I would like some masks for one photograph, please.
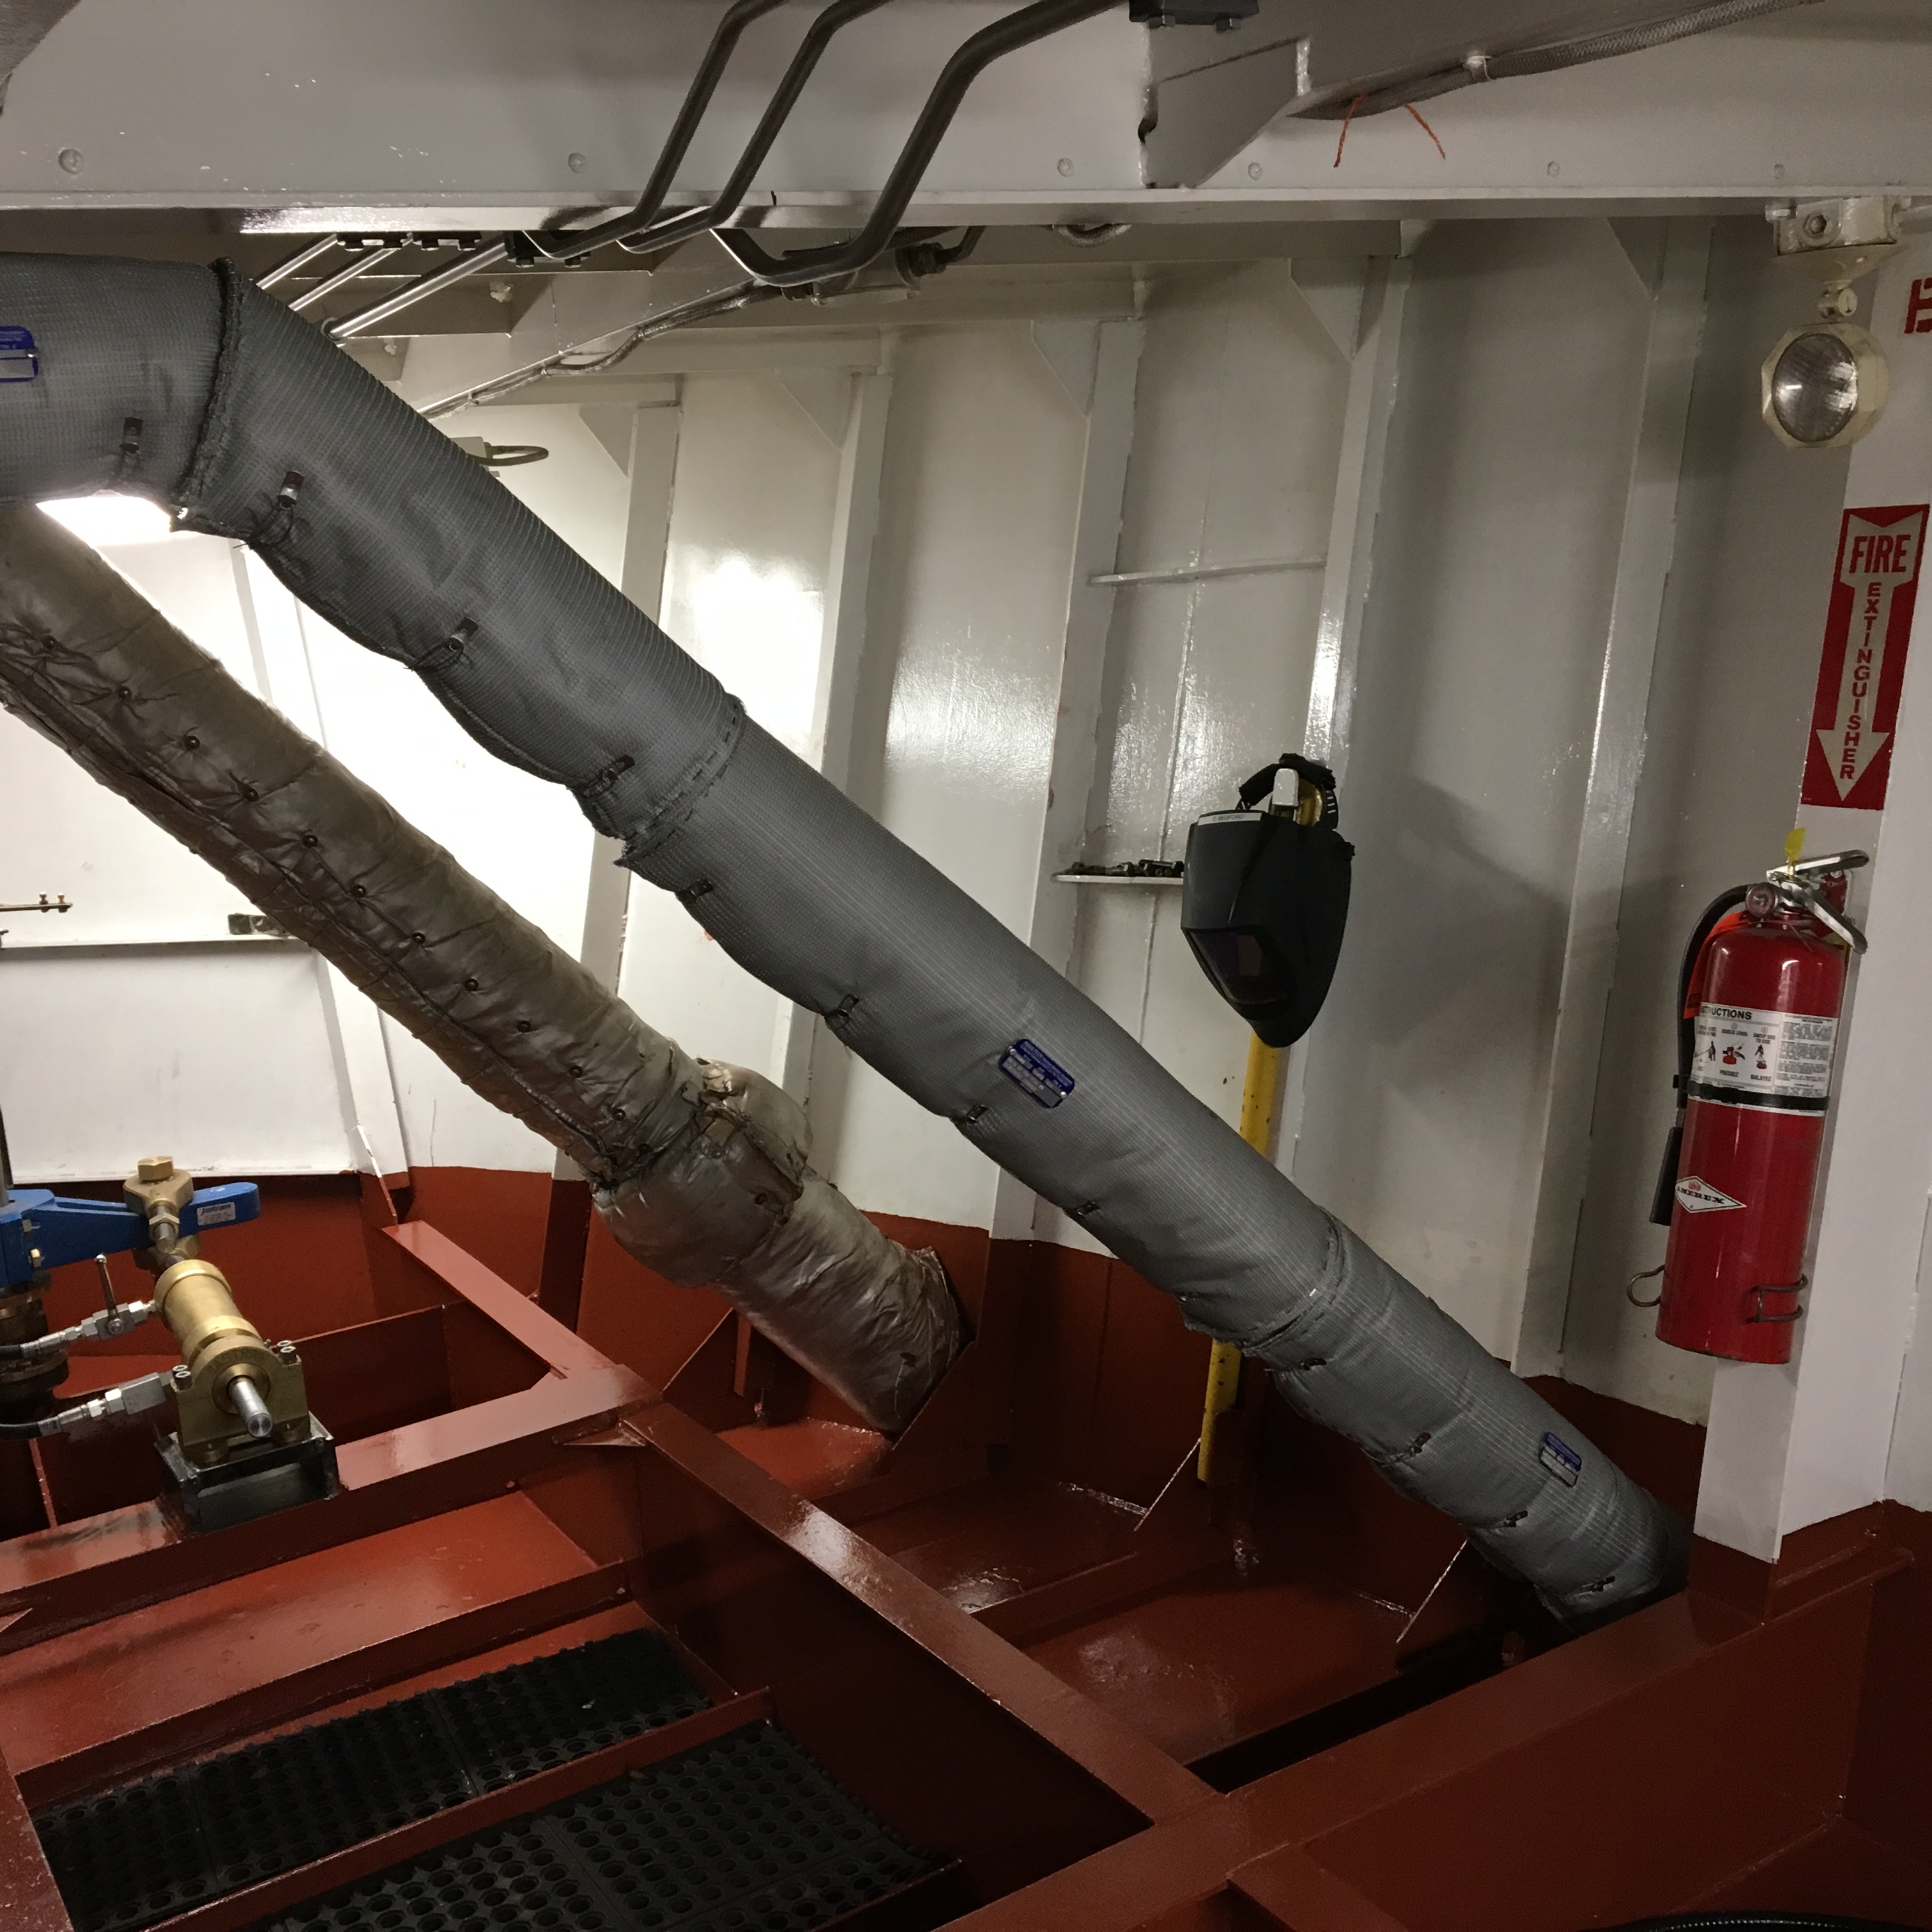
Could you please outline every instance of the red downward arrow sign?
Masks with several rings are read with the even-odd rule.
[[[1894,730],[1912,622],[1928,508],[1918,506],[1846,511],[1843,518],[1837,571],[1814,702],[1814,749],[1808,752],[1802,797],[1804,803],[1876,808],[1882,806],[1891,761],[1886,754]]]

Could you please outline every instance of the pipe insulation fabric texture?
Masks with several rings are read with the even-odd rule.
[[[647,1026],[574,961],[178,630],[94,552],[36,508],[0,506],[0,700],[189,847],[430,1046],[471,1087],[568,1154],[590,1177],[606,1221],[627,1251],[682,1286],[714,1284],[758,1328],[882,1430],[903,1429],[958,1351],[962,1319],[938,1261],[893,1244],[807,1162],[809,1132],[802,1108],[759,1074],[694,1060]]]
[[[627,864],[680,898],[735,958],[782,994],[823,1016],[838,1038],[1177,1300],[1189,1324],[1264,1360],[1291,1403],[1359,1444],[1396,1487],[1457,1519],[1482,1552],[1572,1620],[1644,1600],[1682,1580],[1684,1526],[1478,1344],[1167,1075],[1133,1040],[998,921],[746,718],[739,704],[478,466],[308,325],[230,272],[62,258],[0,257],[0,324],[31,330],[38,344],[38,376],[0,388],[0,498],[125,488],[182,510],[187,525],[248,542],[296,595],[364,645],[412,667],[479,741],[517,765],[570,786],[596,827],[625,841]]]

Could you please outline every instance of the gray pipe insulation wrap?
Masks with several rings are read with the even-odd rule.
[[[958,1352],[964,1324],[938,1260],[894,1244],[808,1163],[810,1131],[800,1105],[757,1072],[694,1060],[644,1022],[582,967],[185,636],[92,550],[37,508],[0,505],[0,700],[206,860],[438,1053],[472,1088],[570,1155],[596,1184],[598,1207],[621,1246],[676,1283],[716,1286],[738,1311],[881,1430],[904,1429]]]
[[[594,825],[625,841],[625,863],[678,897],[749,971],[825,1019],[840,1040],[1177,1300],[1189,1324],[1263,1359],[1293,1406],[1358,1443],[1396,1487],[1457,1519],[1481,1551],[1573,1621],[1648,1599],[1682,1580],[1684,1527],[1424,1296],[1304,1196],[1025,944],[752,722],[730,696],[482,470],[303,321],[232,273],[170,265],[0,257],[0,324],[32,332],[38,374],[0,388],[0,499],[124,488],[179,509],[188,526],[248,542],[295,594],[361,643],[412,667],[479,741],[512,763],[571,788]]]

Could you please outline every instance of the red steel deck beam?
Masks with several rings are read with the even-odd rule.
[[[449,1616],[416,1629],[321,1662],[166,1720],[128,1732],[21,1774],[19,1780],[24,1799],[34,1810],[124,1782],[371,1691],[628,1602],[630,1587],[627,1565],[619,1562],[569,1577],[506,1600]]]
[[[636,1412],[620,1428],[583,1446],[651,1448],[792,1551],[1150,1821],[1179,1818],[1214,1801],[1213,1789],[1135,1731],[1084,1697],[821,1509],[795,1494],[671,1405]]]
[[[68,1629],[496,1495],[559,1459],[561,1444],[612,1427],[622,1416],[662,1401],[656,1392],[627,1370],[609,1368],[562,1378],[547,1378],[530,1389],[343,1446],[338,1456],[344,1492],[334,1498],[196,1537],[157,1502],[20,1538],[0,1551],[0,1619],[16,1619],[0,1631],[0,1652],[10,1651]]]
[[[552,1372],[531,1388],[341,1446],[338,1457],[344,1493],[334,1499],[210,1534],[194,1535],[159,1502],[23,1536],[0,1549],[0,1652],[154,1601],[496,1494],[550,1460],[556,1444],[610,1426],[623,1414],[663,1400],[646,1382],[610,1361],[431,1226],[416,1222],[385,1232],[416,1260]]]

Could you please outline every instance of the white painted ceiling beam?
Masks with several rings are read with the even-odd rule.
[[[565,210],[626,205],[646,173],[716,10],[704,0],[556,0],[536,16],[509,0],[86,0],[50,32],[15,82],[0,121],[0,208],[250,209],[289,226],[518,225]],[[1278,119],[1196,190],[1148,188],[1138,128],[1148,103],[1148,38],[1121,10],[995,64],[936,154],[913,220],[1187,220],[1528,208],[1636,212],[1667,200],[1716,211],[1784,194],[1932,191],[1932,22],[1912,0],[1825,0],[1753,23],[1563,74],[1472,88],[1426,104],[1445,158],[1407,113],[1388,113],[1352,125],[1338,167],[1335,123]],[[752,202],[776,222],[836,226],[871,202],[945,53],[1005,8],[981,0],[902,0],[836,41],[760,179]],[[808,14],[785,8],[751,33],[677,184],[682,200],[706,194],[721,181]]]

